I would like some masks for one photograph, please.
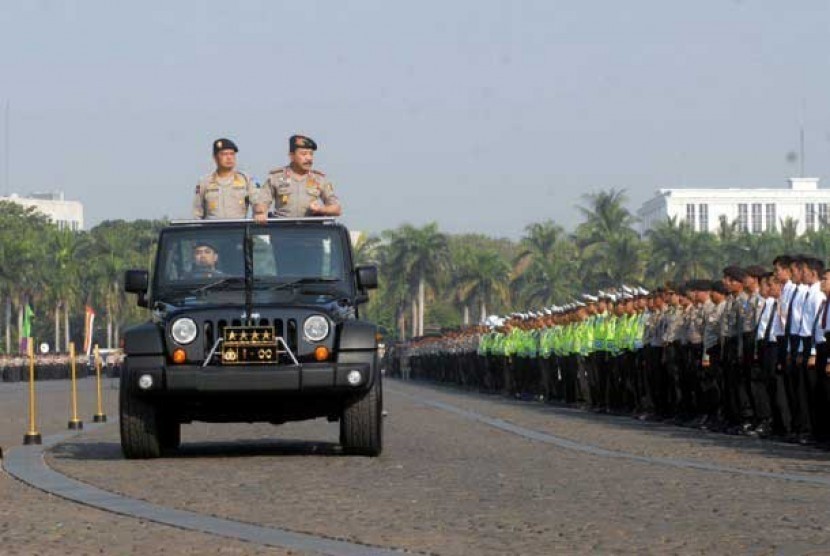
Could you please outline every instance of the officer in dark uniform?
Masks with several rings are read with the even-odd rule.
[[[215,245],[206,241],[197,241],[193,247],[193,265],[189,277],[195,279],[221,277],[225,274],[217,267],[219,260],[219,252]]]

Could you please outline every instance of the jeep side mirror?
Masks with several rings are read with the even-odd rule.
[[[376,289],[378,286],[378,271],[376,266],[372,265],[356,266],[357,280],[359,289],[364,290]]]
[[[137,302],[138,306],[144,307],[148,306],[146,295],[149,285],[149,278],[147,270],[128,270],[125,272],[124,285],[124,290],[128,293],[135,293],[138,297]]]

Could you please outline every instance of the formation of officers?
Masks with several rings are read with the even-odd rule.
[[[815,257],[779,255],[770,270],[760,266],[724,268],[721,280],[693,280],[681,285],[668,284],[653,291],[628,286],[587,296],[567,305],[503,317],[490,317],[486,325],[415,340],[397,347],[390,371],[408,377],[450,382],[490,392],[583,404],[599,412],[631,413],[642,419],[670,420],[675,423],[728,433],[778,437],[805,444],[830,442],[830,382],[828,362],[830,330],[827,297],[830,292],[830,271]]]
[[[224,138],[215,140],[212,146],[216,170],[199,180],[196,186],[193,203],[193,216],[198,219],[246,219],[250,213],[256,222],[263,223],[270,217],[295,218],[329,216],[340,216],[341,207],[331,182],[326,175],[313,167],[316,142],[307,136],[294,135],[289,138],[289,164],[271,170],[263,184],[237,169],[237,145],[232,141]]]

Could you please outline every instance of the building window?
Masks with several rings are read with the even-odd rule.
[[[806,215],[805,219],[806,231],[814,231],[815,229],[816,218],[815,209],[815,204],[811,203],[807,203],[805,206],[805,211]]]
[[[762,203],[752,203],[752,233],[760,233],[762,230]]]
[[[770,232],[775,232],[777,228],[776,221],[777,223],[776,212],[776,205],[773,203],[768,203],[765,208],[766,212],[766,230]]]
[[[820,229],[824,229],[828,227],[828,217],[830,216],[828,213],[828,203],[820,203],[819,206],[819,225]]]
[[[741,232],[748,232],[748,204],[738,204],[738,230]]]
[[[708,204],[699,204],[698,208],[699,224],[699,231],[705,232],[709,230],[708,209]]]
[[[695,229],[695,204],[686,204],[686,222],[690,227],[693,232]]]

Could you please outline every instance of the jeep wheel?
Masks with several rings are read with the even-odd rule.
[[[160,437],[159,438],[162,452],[171,452],[177,450],[181,443],[181,425],[175,417],[169,415],[164,417],[160,423],[159,428]]]
[[[340,441],[345,453],[358,455],[377,456],[382,452],[382,387],[380,374],[378,374],[371,389],[362,396],[347,402],[340,420]]]
[[[136,386],[133,373],[123,372],[120,382],[119,410],[120,418],[120,431],[122,452],[127,459],[144,459],[160,457],[162,449],[161,418],[160,411],[150,402],[135,394]]]

